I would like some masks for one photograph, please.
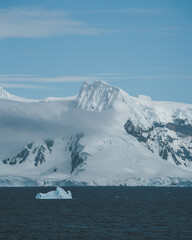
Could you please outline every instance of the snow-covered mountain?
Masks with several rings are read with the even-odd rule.
[[[14,101],[29,102],[33,101],[35,100],[26,99],[13,95],[9,93],[1,87],[0,88],[0,99],[2,99]]]
[[[18,101],[12,97],[11,101],[7,101],[6,96],[0,99],[0,128],[3,132],[0,142],[3,146],[0,150],[1,163],[0,178],[0,185],[4,186],[13,185],[27,186],[36,185],[117,185],[168,186],[192,186],[192,105],[186,104],[166,102],[156,102],[145,96],[133,97],[120,89],[102,81],[85,82],[80,89],[79,96],[59,99],[49,98],[39,101]]]

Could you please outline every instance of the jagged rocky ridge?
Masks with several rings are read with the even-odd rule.
[[[192,154],[191,152],[192,148],[191,143],[192,125],[188,124],[185,124],[185,121],[181,119],[175,119],[173,123],[160,123],[154,122],[152,126],[146,130],[138,126],[136,127],[129,119],[124,126],[127,133],[135,137],[140,142],[144,143],[148,149],[154,153],[158,154],[162,159],[167,160],[169,159],[174,161],[176,165],[182,165],[186,167],[191,167],[192,159]]]
[[[68,134],[64,137],[61,132],[56,138],[49,138],[28,143],[25,147],[16,154],[2,159],[2,174],[0,171],[0,184],[5,185],[13,185],[12,179],[17,179],[18,185],[49,185],[53,184],[86,185],[121,185],[164,186],[191,186],[192,178],[192,106],[188,104],[173,103],[167,102],[154,102],[147,96],[132,97],[122,90],[116,87],[110,85],[102,81],[97,81],[93,82],[87,82],[82,85],[79,94],[76,98],[67,100],[63,99],[53,99],[50,101],[29,101],[18,103],[15,97],[6,102],[6,96],[2,97],[9,109],[13,109],[12,105],[21,112],[26,110],[31,103],[31,108],[35,109],[32,114],[42,118],[46,108],[53,110],[54,118],[51,118],[51,113],[46,117],[54,122],[56,117],[62,113],[62,120],[72,112],[72,118],[76,119],[77,125],[81,125],[85,121],[89,121],[84,128],[82,133],[75,132],[73,125],[67,128]],[[86,115],[91,112],[93,115]],[[29,109],[27,114],[30,115]],[[92,128],[97,130],[92,131]]]
[[[69,173],[73,173],[76,169],[77,172],[78,167],[82,165],[89,155],[88,153],[82,151],[84,150],[84,146],[79,143],[79,141],[83,136],[83,134],[77,134],[77,135],[66,138],[57,139],[56,141],[49,139],[44,140],[41,142],[32,142],[26,145],[17,155],[10,158],[8,158],[2,161],[4,164],[15,165],[24,163],[28,162],[36,167],[43,164],[43,163],[52,158],[57,158],[62,156],[58,156],[57,151],[58,145],[62,145],[60,150],[61,152],[62,150],[63,160],[65,159],[64,155],[67,155],[70,165],[71,169],[70,169]],[[54,173],[58,170],[56,166],[53,170]]]

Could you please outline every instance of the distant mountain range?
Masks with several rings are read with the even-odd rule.
[[[0,129],[1,133],[0,142],[0,186],[36,186],[59,185],[116,185],[139,186],[192,186],[192,105],[172,102],[159,102],[153,101],[147,96],[132,97],[126,92],[103,81],[96,81],[92,82],[84,82],[77,96],[68,98],[49,98],[42,100],[30,100],[11,95],[0,87]]]

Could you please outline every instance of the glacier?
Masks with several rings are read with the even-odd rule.
[[[0,140],[0,186],[70,186],[74,185],[81,186],[120,186],[192,186],[192,105],[181,103],[152,101],[150,97],[141,95],[133,97],[118,87],[112,86],[103,81],[84,82],[77,96],[65,98],[48,98],[40,100],[23,99],[10,94],[1,88],[0,95],[0,129],[1,133]]]

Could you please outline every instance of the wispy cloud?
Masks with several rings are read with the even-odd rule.
[[[44,77],[33,75],[35,76],[27,75],[22,76],[16,75],[7,75],[7,77],[5,74],[1,75],[0,76],[0,82],[29,82],[33,83],[37,82],[46,83],[51,83],[58,82],[56,83],[63,82],[81,82],[91,80],[89,81],[100,79],[102,78],[98,76],[88,76],[90,75],[84,76],[70,75],[66,76],[50,77]]]
[[[45,84],[45,83],[49,84],[50,83],[55,83],[76,82],[80,82],[89,81],[100,80],[109,81],[127,80],[131,81],[134,80],[139,80],[143,81],[148,80],[155,80],[153,81],[160,80],[192,80],[192,75],[188,75],[168,74],[140,75],[136,75],[113,73],[94,73],[96,74],[74,75],[65,76],[51,77],[44,77],[33,75],[12,75],[0,74],[0,86],[2,87],[13,88],[34,88],[51,89],[53,88]],[[57,86],[55,85],[54,89],[57,89]]]
[[[127,8],[125,9],[104,9],[90,10],[85,12],[88,13],[99,13],[103,14],[102,13],[106,14],[107,13],[111,14],[116,13],[124,13],[141,14],[155,14],[165,12],[165,9],[158,9],[142,8]]]
[[[40,38],[58,36],[69,35],[73,34],[80,35],[88,35],[111,34],[117,34],[123,32],[128,32],[135,33],[133,32],[147,33],[172,35],[191,31],[191,26],[186,27],[184,26],[179,27],[177,26],[167,26],[162,27],[154,26],[141,26],[141,24],[131,25],[125,26],[124,24],[116,25],[118,26],[112,25],[112,26],[104,24],[100,25],[92,24],[83,21],[73,20],[72,17],[68,11],[56,10],[34,9],[14,8],[9,9],[0,9],[0,39],[5,38],[10,38],[14,37],[23,38]],[[160,14],[168,11],[164,9],[131,8],[129,9],[102,9],[98,10],[78,11],[78,14],[94,14],[119,14],[123,13],[132,14]]]
[[[14,83],[10,83],[0,82],[0,87],[7,88],[18,88],[33,89],[47,89],[48,87],[34,85],[28,84]]]
[[[165,35],[173,35],[171,36],[183,34],[190,33],[192,32],[192,26],[190,27],[184,25],[178,26],[171,25],[167,26],[157,27],[159,26],[153,26],[153,24],[152,24],[147,27],[143,25],[133,25],[122,28],[120,25],[119,28],[115,28],[107,29],[106,32],[109,33],[116,33],[125,32],[133,34],[136,33],[146,34]]]
[[[72,20],[69,16],[68,12],[52,10],[42,10],[40,9],[34,10],[18,8],[14,8],[10,9],[0,9],[0,38],[18,37],[27,38],[47,37],[54,36],[64,35],[69,34],[94,35],[99,34],[99,30],[93,27],[89,24],[85,22]]]

